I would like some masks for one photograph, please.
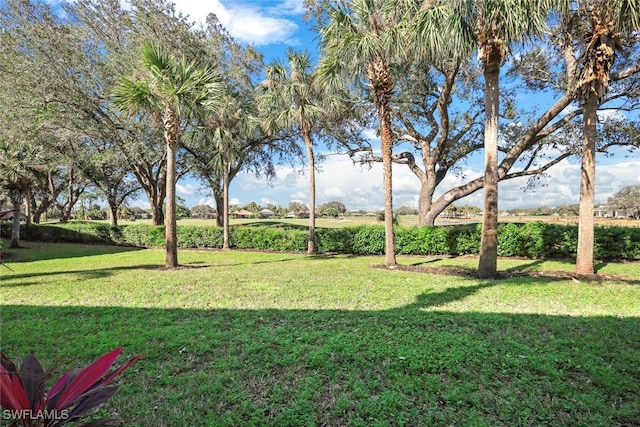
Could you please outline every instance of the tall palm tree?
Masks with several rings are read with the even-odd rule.
[[[295,129],[303,139],[307,155],[309,174],[309,191],[310,203],[308,246],[307,250],[310,255],[316,251],[315,215],[316,205],[314,141],[312,135],[314,129],[328,114],[329,99],[320,86],[312,67],[309,52],[297,52],[290,49],[287,53],[288,65],[275,61],[265,68],[266,79],[260,86],[260,94],[261,114],[263,118],[263,126],[268,134],[274,134],[283,129]]]
[[[151,44],[145,44],[142,49],[142,63],[147,72],[146,78],[135,81],[124,77],[119,80],[114,92],[114,102],[121,107],[135,113],[143,111],[161,114],[167,151],[166,208],[165,224],[166,230],[166,268],[174,268],[178,266],[177,247],[176,206],[176,154],[180,143],[183,121],[191,117],[196,109],[207,100],[217,96],[222,87],[220,75],[211,64],[200,66],[166,53],[161,49]]]
[[[466,51],[475,47],[478,52],[478,58],[483,67],[485,86],[485,121],[484,138],[485,160],[484,187],[484,207],[481,245],[478,270],[480,275],[484,277],[496,276],[497,268],[498,184],[499,180],[498,167],[498,121],[499,117],[500,73],[501,66],[505,60],[511,43],[540,33],[545,29],[548,8],[543,0],[455,0],[447,3],[454,8],[455,13],[447,15],[449,21],[445,24],[434,19],[426,19],[420,23],[422,34],[427,35],[429,40],[443,40],[431,35],[443,32],[442,28],[448,28],[444,32],[451,35],[451,44],[442,48],[446,53],[460,49]],[[445,3],[433,0],[423,0],[422,9],[426,12]]]
[[[560,2],[563,14],[575,14],[582,18],[578,21],[586,26],[583,35],[587,42],[582,52],[578,65],[579,78],[575,91],[576,100],[583,106],[583,128],[578,247],[576,265],[576,272],[580,274],[594,274],[594,210],[595,188],[595,164],[597,111],[607,91],[617,51],[622,49],[621,35],[626,32],[636,31],[640,29],[640,0],[583,0],[582,1]]]
[[[241,99],[240,95],[234,95],[229,88],[212,104],[208,101],[204,107],[212,107],[202,116],[203,122],[199,127],[188,133],[189,141],[195,144],[189,150],[198,150],[198,146],[208,145],[202,151],[212,152],[207,167],[213,168],[213,175],[222,177],[223,197],[223,250],[230,250],[229,205],[229,187],[232,175],[237,169],[237,165],[242,163],[243,157],[247,154],[241,148],[239,141],[251,138],[252,133],[258,128],[252,104],[246,100]]]
[[[394,144],[392,129],[392,117],[390,103],[395,85],[392,64],[406,60],[405,47],[402,41],[403,18],[406,14],[408,2],[400,0],[354,0],[349,3],[349,10],[343,5],[331,6],[328,12],[328,22],[320,30],[325,57],[320,61],[319,76],[324,82],[329,83],[342,79],[366,87],[371,93],[378,117],[383,167],[385,242],[385,264],[390,267],[396,264],[393,224],[392,185],[392,148]]]

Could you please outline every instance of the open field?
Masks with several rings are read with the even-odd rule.
[[[598,273],[609,279],[589,282],[545,277],[517,277],[497,281],[370,268],[383,258],[232,251],[180,251],[181,269],[164,271],[162,250],[24,242],[27,249],[10,250],[6,261],[11,270],[0,266],[2,350],[15,360],[22,360],[32,348],[45,366],[60,374],[64,369],[80,367],[116,346],[125,346],[121,361],[143,352],[143,359],[122,375],[122,388],[98,413],[125,417],[132,426],[328,425],[379,426],[503,426],[526,425],[569,426],[640,426],[640,263],[597,264]],[[560,261],[499,259],[499,270],[573,270],[573,264]],[[400,263],[414,266],[474,268],[476,258],[398,257]]]

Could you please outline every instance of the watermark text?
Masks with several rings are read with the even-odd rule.
[[[36,410],[28,409],[12,410],[4,409],[2,412],[2,419],[15,419],[22,420],[26,419],[31,420],[65,420],[69,418],[69,410]]]

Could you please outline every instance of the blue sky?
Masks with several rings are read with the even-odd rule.
[[[313,51],[317,48],[316,36],[302,19],[304,12],[302,0],[174,0],[178,10],[191,17],[197,22],[203,22],[208,13],[213,12],[236,40],[252,44],[265,55],[265,61],[283,57],[288,47]],[[317,205],[331,201],[341,201],[351,210],[378,210],[383,208],[383,199],[381,165],[375,165],[371,168],[355,166],[347,156],[332,155],[319,165],[316,181]],[[522,190],[526,181],[516,179],[502,182],[499,189],[500,209],[510,209],[518,207],[553,206],[579,202],[580,167],[576,160],[564,161],[550,169],[545,187],[540,187],[533,193]],[[275,204],[286,207],[292,200],[308,204],[308,176],[301,172],[303,165],[295,169],[285,166],[278,167],[276,179],[271,182],[257,179],[251,174],[241,173],[232,183],[230,190],[230,203],[244,205],[254,201],[260,205]],[[624,185],[640,184],[640,156],[627,157],[621,152],[612,158],[597,157],[596,202],[603,203]],[[403,165],[394,165],[393,175],[394,207],[406,205],[417,207],[420,186],[416,177]],[[186,200],[187,207],[206,203],[215,206],[206,188],[201,188],[196,180],[184,179],[178,183],[178,194]],[[482,175],[483,161],[481,154],[468,160],[462,171],[466,181]],[[482,206],[482,190],[456,203]],[[451,175],[440,185],[441,191],[463,183],[462,178]],[[374,131],[369,131],[374,147],[380,146]],[[136,204],[147,205],[143,199]],[[322,147],[318,147],[319,152],[325,152]]]

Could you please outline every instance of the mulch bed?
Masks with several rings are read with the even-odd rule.
[[[640,281],[634,281],[625,276],[600,274],[586,275],[577,274],[573,272],[565,271],[527,271],[516,270],[512,271],[498,271],[493,280],[500,280],[523,277],[553,279],[551,280],[566,279],[570,279],[577,282],[584,281],[595,281],[599,282],[612,280],[613,281],[625,281],[640,284]],[[411,265],[398,265],[390,267],[383,265],[373,265],[372,268],[377,268],[440,275],[460,277],[477,279],[481,278],[477,270],[452,267],[430,267]]]

